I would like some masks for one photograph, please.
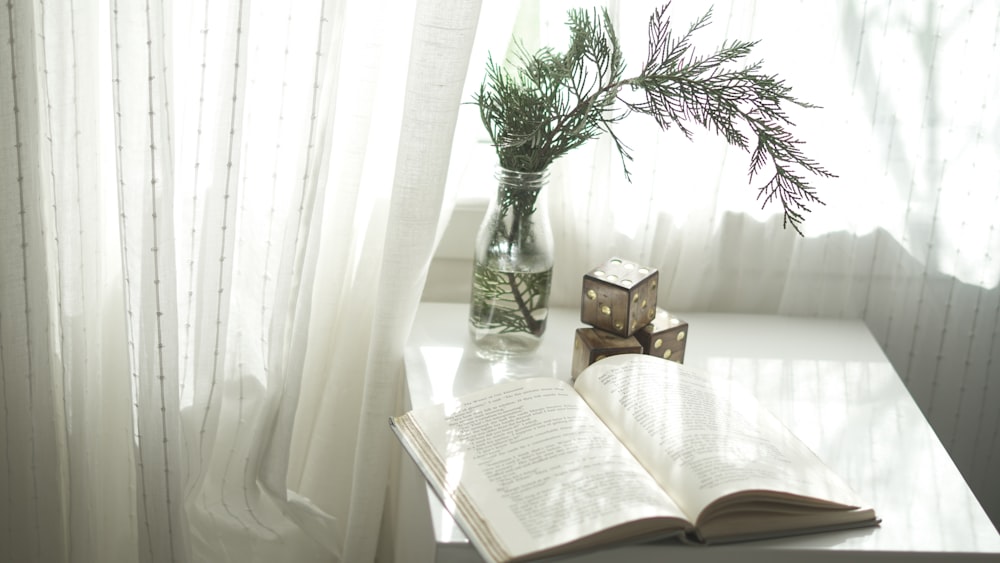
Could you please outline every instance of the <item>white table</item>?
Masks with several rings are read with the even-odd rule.
[[[710,561],[795,561],[923,559],[952,561],[958,558],[1000,561],[1000,537],[867,328],[859,321],[798,318],[771,316],[689,313],[679,315],[691,324],[684,363],[740,382],[874,506],[883,523],[878,528],[709,547],[690,546],[671,543],[621,546],[567,559],[582,562],[614,561],[629,562],[677,560]],[[408,408],[437,402],[513,377],[550,376],[569,381],[574,330],[583,326],[576,310],[552,310],[542,346],[534,355],[495,363],[479,358],[466,334],[467,305],[424,303],[420,306],[405,352]],[[432,520],[435,561],[452,563],[482,561],[435,496],[424,486],[422,491],[402,497],[427,503],[417,510]],[[416,472],[415,465],[407,462],[403,470]],[[411,475],[410,486],[424,481]]]

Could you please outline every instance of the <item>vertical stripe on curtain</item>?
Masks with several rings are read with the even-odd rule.
[[[64,559],[66,547],[60,542],[49,542],[50,534],[64,535],[66,523],[63,513],[68,507],[62,494],[66,487],[61,469],[66,460],[57,444],[62,438],[65,423],[53,415],[55,391],[63,385],[61,364],[53,360],[55,349],[48,319],[60,311],[49,299],[53,293],[44,258],[52,241],[52,233],[45,231],[52,212],[52,195],[37,188],[44,183],[45,158],[50,153],[43,119],[48,107],[37,82],[35,68],[40,63],[35,46],[38,14],[31,7],[8,2],[0,11],[0,126],[3,142],[0,148],[0,241],[0,364],[0,386],[3,430],[0,434],[0,500],[5,506],[0,512],[0,544],[5,545],[0,554],[21,560]]]
[[[183,515],[180,423],[175,413],[179,413],[176,296],[173,185],[168,80],[166,69],[167,48],[161,3],[111,2],[112,86],[116,153],[117,185],[128,364],[131,392],[139,551],[141,561],[175,561],[187,558],[189,548]],[[137,53],[145,64],[134,64]]]

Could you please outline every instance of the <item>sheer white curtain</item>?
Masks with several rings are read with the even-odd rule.
[[[15,0],[0,12],[0,561],[368,561],[375,555],[387,485],[392,438],[385,421],[396,409],[402,345],[422,287],[441,213],[450,144],[479,9],[477,2],[263,1],[76,0],[65,3]]]

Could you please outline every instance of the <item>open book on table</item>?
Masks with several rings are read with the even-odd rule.
[[[645,355],[615,355],[586,368],[572,385],[553,378],[516,379],[442,404],[413,410],[390,420],[391,427],[438,496],[486,561],[512,561],[557,555],[608,544],[673,537],[689,542],[718,543],[876,525],[877,515],[809,449],[749,395],[729,382],[713,378],[676,363]]]

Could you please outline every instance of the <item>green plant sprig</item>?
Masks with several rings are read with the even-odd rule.
[[[800,226],[811,204],[823,204],[802,172],[824,177],[836,176],[801,151],[802,143],[786,128],[794,125],[783,108],[785,103],[811,109],[817,107],[794,98],[789,87],[774,75],[763,74],[759,61],[735,69],[730,66],[748,57],[757,41],[730,41],[705,57],[695,53],[691,40],[694,33],[710,24],[711,8],[682,35],[675,37],[666,13],[670,3],[653,12],[648,25],[649,43],[647,59],[638,75],[624,79],[625,66],[619,43],[607,11],[571,10],[568,15],[570,45],[564,54],[545,47],[530,55],[518,42],[514,55],[515,73],[488,59],[486,77],[474,99],[503,168],[527,172],[541,171],[568,152],[607,132],[619,152],[626,178],[630,179],[631,150],[614,132],[614,126],[633,112],[651,116],[664,131],[673,126],[692,139],[691,122],[713,131],[750,154],[749,177],[751,181],[772,163],[774,175],[757,191],[765,206],[777,200],[784,209],[784,224],[802,235]],[[622,91],[644,91],[643,101],[628,101]]]

